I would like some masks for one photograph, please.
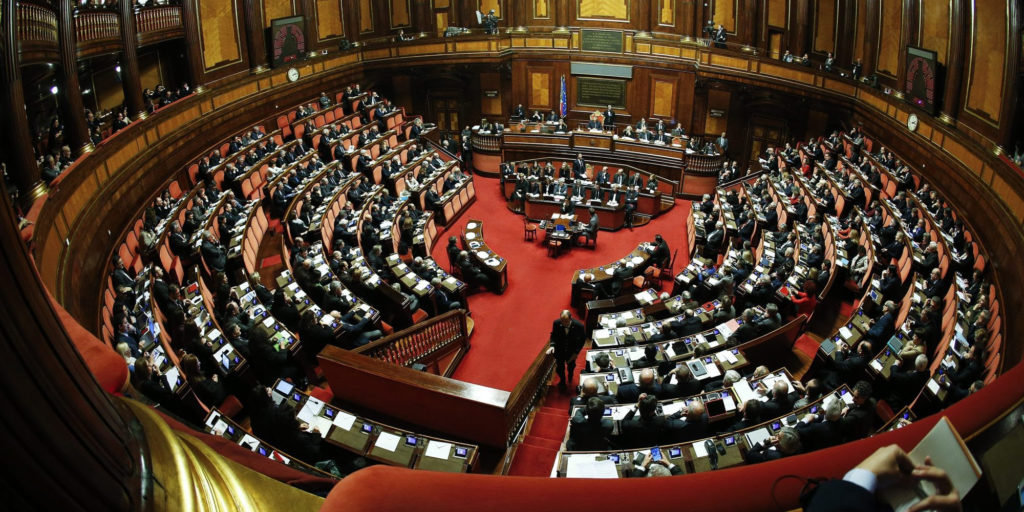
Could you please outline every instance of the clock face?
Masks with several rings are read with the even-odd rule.
[[[908,117],[907,126],[910,131],[915,131],[918,126],[919,122],[917,115],[912,113]]]
[[[295,68],[290,68],[287,72],[287,78],[291,81],[293,82],[298,80],[300,76],[299,71]]]

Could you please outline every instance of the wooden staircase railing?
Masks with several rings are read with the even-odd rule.
[[[410,367],[417,364],[425,365],[427,372],[446,377],[450,377],[470,346],[466,310],[454,310],[424,321],[353,350],[352,352],[399,366]]]

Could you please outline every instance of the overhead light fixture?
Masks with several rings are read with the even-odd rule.
[[[117,73],[121,73],[122,70],[120,65],[119,64],[115,66],[115,70]]]
[[[50,92],[54,95],[57,95],[59,91],[58,86],[55,85],[50,88]]]

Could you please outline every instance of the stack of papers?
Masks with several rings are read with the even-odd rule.
[[[607,459],[598,461],[594,460],[595,455],[591,454],[567,455],[566,478],[618,478],[615,462]]]

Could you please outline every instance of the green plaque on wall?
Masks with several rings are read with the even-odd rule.
[[[588,51],[622,53],[624,46],[624,39],[622,31],[586,29],[581,29],[581,50]]]
[[[625,108],[626,92],[626,80],[583,77],[578,77],[576,81],[577,105],[601,107],[605,107],[610,104],[615,108]]]

